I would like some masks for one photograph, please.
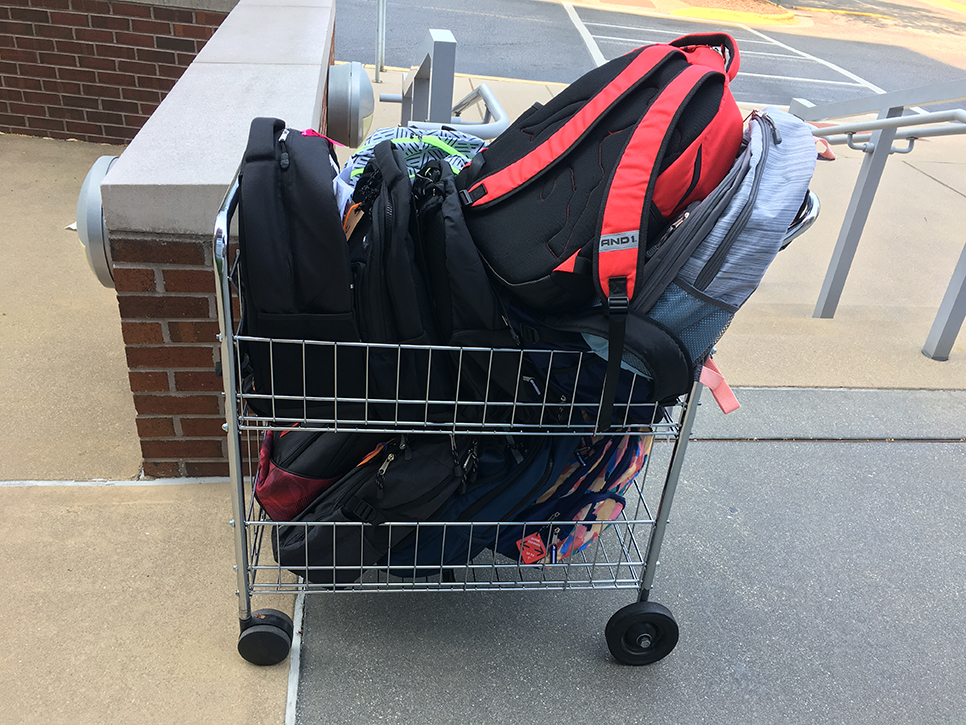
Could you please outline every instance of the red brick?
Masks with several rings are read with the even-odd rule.
[[[175,373],[175,390],[182,392],[211,391],[219,391],[223,389],[223,383],[221,377],[216,377],[213,368],[211,371],[199,372],[198,371],[186,372],[179,371]]]
[[[140,110],[143,115],[149,116],[154,113],[157,108],[159,104],[155,103],[140,103]]]
[[[39,25],[35,27],[35,35],[43,37],[58,39],[71,39],[75,37],[75,31],[80,32],[84,28],[58,25]]]
[[[207,257],[203,245],[199,243],[181,242],[147,241],[129,241],[120,240],[112,242],[112,259],[117,262],[196,265],[198,266],[207,264]]]
[[[140,19],[132,20],[131,26],[133,32],[148,35],[168,36],[172,34],[173,30],[171,23],[167,22],[152,20]]]
[[[90,15],[90,26],[96,28],[109,29],[117,31],[129,31],[131,27],[131,20],[128,18],[109,15]]]
[[[103,133],[112,138],[121,140],[122,143],[130,140],[135,136],[138,129],[122,126],[115,126],[105,125],[103,128]]]
[[[136,114],[140,111],[137,102],[115,100],[111,99],[103,99],[101,103],[103,109],[109,111],[124,114],[125,118],[124,125],[131,125],[126,119],[127,114]]]
[[[22,129],[26,126],[26,119],[23,115],[5,114],[0,114],[0,125],[13,128],[14,127]]]
[[[135,18],[151,18],[151,7],[144,5],[138,5],[122,3],[112,3],[112,10],[115,15],[120,15]]]
[[[182,473],[177,462],[160,461],[149,461],[145,460],[142,465],[143,470],[145,475],[156,478],[173,478],[182,477]]]
[[[41,105],[55,105],[60,103],[60,96],[56,94],[48,93],[37,91],[23,91],[23,102]]]
[[[122,44],[113,44],[111,45],[97,45],[95,51],[98,56],[118,59],[135,60],[137,52],[136,49]],[[118,35],[124,35],[122,32]]]
[[[85,28],[90,26],[88,15],[80,13],[58,12],[50,12],[50,21],[53,25]]]
[[[153,292],[157,291],[157,284],[154,270],[142,268],[130,268],[116,267],[113,272],[115,289],[120,292]]]
[[[170,369],[175,368],[214,368],[212,347],[202,346],[176,346],[171,345],[155,347],[126,347],[127,360],[130,368]]]
[[[125,319],[158,319],[183,318],[195,318],[205,319],[209,317],[209,301],[207,297],[143,296],[135,296],[119,295],[118,301],[121,317]]]
[[[47,112],[48,117],[52,118],[83,122],[85,119],[85,112],[81,109],[72,108],[60,106],[51,106]]]
[[[0,20],[0,34],[13,36],[17,35],[24,36],[33,36],[35,33],[35,27],[28,23],[14,22],[7,20]]]
[[[226,418],[220,416],[213,418],[181,418],[181,427],[183,435],[187,437],[203,437],[216,438],[226,436],[223,427]]]
[[[114,34],[110,31],[100,29],[82,28],[76,28],[74,31],[74,37],[78,40],[95,43],[110,43],[114,42]]]
[[[8,108],[10,112],[30,116],[46,116],[46,110],[44,106],[10,101],[8,104]]]
[[[29,23],[45,24],[50,23],[52,14],[45,10],[32,8],[16,7],[11,7],[9,12],[11,20]]]
[[[114,58],[97,57],[90,55],[86,55],[78,57],[78,65],[83,68],[87,68],[92,70],[112,72],[116,70],[117,66],[117,62]]]
[[[193,292],[202,293],[215,292],[214,275],[210,270],[163,269],[164,290],[168,292]]]
[[[159,371],[149,372],[129,371],[129,379],[132,392],[169,392],[170,390],[168,373]],[[170,434],[166,433],[161,435],[174,435],[173,426]]]
[[[86,13],[97,13],[107,15],[112,12],[111,5],[103,0],[71,0],[71,8],[76,11]]]
[[[179,52],[196,53],[196,47],[193,39],[171,37],[169,36],[157,36],[155,39],[155,45],[158,49],[175,51]]]
[[[117,71],[125,73],[130,73],[139,76],[147,75],[152,76],[157,73],[157,68],[156,64],[146,63],[130,60],[117,60]]]
[[[50,131],[65,131],[65,125],[63,120],[59,120],[47,118],[38,118],[28,117],[28,127],[43,129]]]
[[[140,76],[137,80],[138,87],[142,89],[154,89],[152,90],[145,90],[145,93],[155,93],[157,98],[160,98],[160,91],[168,92],[177,81],[173,78],[169,78],[153,76]]]
[[[96,110],[87,110],[86,112],[88,121],[93,123],[119,125],[123,125],[121,114]]]
[[[173,25],[173,34],[178,37],[191,38],[205,40],[209,39],[215,30],[209,26],[197,25],[189,25],[177,23]]]
[[[199,321],[193,322],[169,321],[168,327],[171,343],[217,343],[216,336],[219,332],[219,323],[212,321]]]
[[[85,83],[82,87],[82,93],[89,96],[101,98],[111,98],[118,99],[122,96],[119,88],[111,86],[93,83]]]
[[[16,88],[4,88],[0,87],[0,100],[6,101],[23,102],[23,91]]]
[[[17,88],[25,90],[43,90],[43,81],[41,79],[24,77],[4,76],[2,79],[3,86],[7,88]]]
[[[4,59],[11,62],[37,64],[39,61],[39,53],[35,50],[19,49],[17,50],[11,50],[4,53]]]
[[[128,366],[132,368],[151,368],[158,369],[185,368],[206,368],[213,371],[215,367],[212,347],[204,345],[181,346],[171,345],[163,345],[158,347],[126,347]]]
[[[55,41],[56,51],[62,53],[67,53],[79,56],[93,55],[94,51],[94,46],[90,43],[79,42],[74,40],[59,39]]]
[[[187,395],[163,395],[135,394],[134,399],[136,410],[141,415],[219,415],[219,399],[217,395],[209,394]]]
[[[39,52],[39,61],[45,65],[75,68],[78,64],[76,55],[61,53],[57,53]]]
[[[128,127],[136,128],[140,129],[149,119],[149,115],[124,114],[124,124]]]
[[[228,15],[224,13],[210,12],[199,11],[195,13],[195,22],[202,25],[219,26]]]
[[[63,105],[78,108],[95,109],[99,107],[99,103],[98,98],[79,95],[65,95],[62,96],[62,101]]]
[[[69,9],[70,5],[69,0],[28,0],[27,4],[33,7],[41,7],[49,9],[62,10]]]
[[[122,98],[127,100],[140,102],[159,103],[161,99],[161,94],[157,91],[138,88],[122,88]],[[165,80],[153,78],[154,81]],[[143,78],[138,78],[139,84]]]
[[[56,69],[56,77],[63,80],[85,83],[94,83],[96,80],[96,75],[94,71],[89,69],[61,67]]]
[[[42,83],[43,90],[52,93],[73,95],[77,95],[81,93],[81,88],[79,84],[49,79],[44,79]]]
[[[229,469],[229,465],[227,461],[215,462],[208,462],[186,461],[184,464],[187,476],[192,477],[211,477],[228,478],[230,474]]]
[[[159,64],[158,67],[158,75],[165,78],[179,79],[184,72],[186,68],[179,66]]]
[[[182,440],[166,441],[150,440],[141,440],[142,455],[147,459],[164,458],[224,458],[224,445],[222,440]]]
[[[172,438],[176,436],[173,422],[171,418],[146,418],[138,417],[136,421],[138,433],[140,438]]]
[[[134,32],[116,32],[116,42],[121,45],[148,48],[154,48],[155,44],[153,36]]]
[[[122,334],[124,341],[127,345],[149,344],[150,345],[159,345],[164,344],[162,324],[156,323],[122,321]],[[193,324],[191,323],[176,323],[179,324]],[[118,270],[115,267],[115,276]],[[204,323],[193,323],[196,324],[206,324]]]
[[[190,24],[194,24],[194,15],[193,11],[174,8],[169,8],[157,6],[152,8],[152,15],[154,19],[166,21]]]
[[[114,72],[98,72],[98,82],[103,84],[132,87],[136,86],[136,78],[134,75]]]
[[[53,51],[55,48],[55,41],[51,39],[31,37],[17,37],[13,39],[17,48],[26,50],[45,51]]]
[[[85,122],[68,120],[66,123],[66,128],[68,132],[81,136],[89,137],[96,134],[101,134],[102,130],[100,126],[95,124],[90,124]],[[92,141],[92,138],[86,138],[87,141]]]
[[[193,61],[197,53],[193,51],[189,53],[178,52],[176,56],[176,64],[181,65],[185,67],[189,66]]]
[[[174,65],[178,63],[176,54],[172,52],[147,48],[138,48],[136,52],[136,59],[145,62]],[[188,64],[181,64],[186,66]]]

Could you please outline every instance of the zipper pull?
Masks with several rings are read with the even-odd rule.
[[[756,114],[756,117],[768,125],[771,129],[774,142],[777,145],[782,143],[782,137],[778,128],[774,121],[770,117],[765,114]]]
[[[407,434],[402,434],[400,440],[399,445],[399,449],[403,451],[405,460],[411,460],[412,456],[412,452],[411,448],[408,444],[408,439]]]
[[[386,472],[390,464],[395,458],[394,454],[390,452],[376,473],[377,495],[376,493],[377,499],[381,500],[384,496],[384,484]]]
[[[286,128],[281,132],[278,141],[281,147],[280,166],[283,170],[288,168],[290,164],[289,154],[285,145],[286,140],[289,134],[290,129]]]

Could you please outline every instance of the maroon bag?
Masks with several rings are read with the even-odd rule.
[[[387,434],[369,433],[301,430],[294,428],[280,432],[267,430],[260,450],[258,470],[254,490],[255,498],[273,521],[290,521],[302,512],[330,486],[377,451],[387,438]]]

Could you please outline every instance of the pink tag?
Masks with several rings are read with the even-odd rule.
[[[703,384],[708,387],[723,413],[728,414],[740,407],[735,395],[712,359],[709,357],[703,366],[699,380]]]
[[[531,564],[546,557],[547,553],[546,547],[539,533],[534,533],[517,542],[517,546],[520,549],[522,561],[527,564]]]

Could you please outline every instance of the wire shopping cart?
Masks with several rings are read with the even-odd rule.
[[[489,551],[457,564],[441,564],[428,575],[423,565],[407,573],[389,559],[376,565],[359,565],[352,576],[336,576],[336,564],[329,564],[328,576],[300,578],[291,573],[293,568],[316,573],[321,567],[307,559],[296,567],[279,565],[272,549],[282,527],[301,526],[307,531],[318,523],[271,521],[253,497],[261,441],[268,430],[283,430],[296,423],[303,429],[380,432],[397,434],[548,435],[595,434],[596,413],[591,412],[585,423],[545,395],[535,402],[515,399],[447,400],[396,396],[346,398],[311,394],[278,394],[273,390],[255,391],[242,386],[242,346],[263,345],[268,351],[261,359],[302,359],[303,383],[311,373],[304,361],[323,353],[332,363],[331,373],[337,380],[340,351],[352,350],[352,364],[366,364],[372,355],[395,357],[398,363],[419,355],[431,372],[433,355],[457,360],[457,375],[465,360],[522,359],[532,351],[252,338],[238,335],[239,302],[233,273],[229,229],[238,202],[239,186],[237,178],[229,189],[215,224],[214,254],[228,440],[240,628],[238,650],[245,659],[256,664],[278,664],[290,654],[294,624],[287,614],[272,608],[253,609],[253,599],[267,595],[372,592],[630,589],[637,599],[613,614],[604,629],[608,647],[618,662],[635,665],[654,663],[669,654],[678,642],[678,626],[669,609],[649,599],[674,495],[678,484],[702,387],[700,383],[670,405],[653,405],[650,420],[615,426],[611,433],[629,432],[651,436],[653,445],[644,468],[625,493],[624,510],[591,545],[561,561],[545,558],[530,564]],[[456,531],[472,539],[474,527],[518,531],[553,525],[551,521],[394,521],[381,525],[400,528],[416,536],[443,528],[443,536]],[[789,239],[812,223],[805,215],[789,233]],[[480,407],[477,416],[460,415],[467,404]],[[350,521],[336,525],[361,530],[367,523]],[[596,522],[568,522],[592,527]],[[583,362],[583,353],[578,353],[577,370]],[[623,404],[631,411],[630,394]]]

